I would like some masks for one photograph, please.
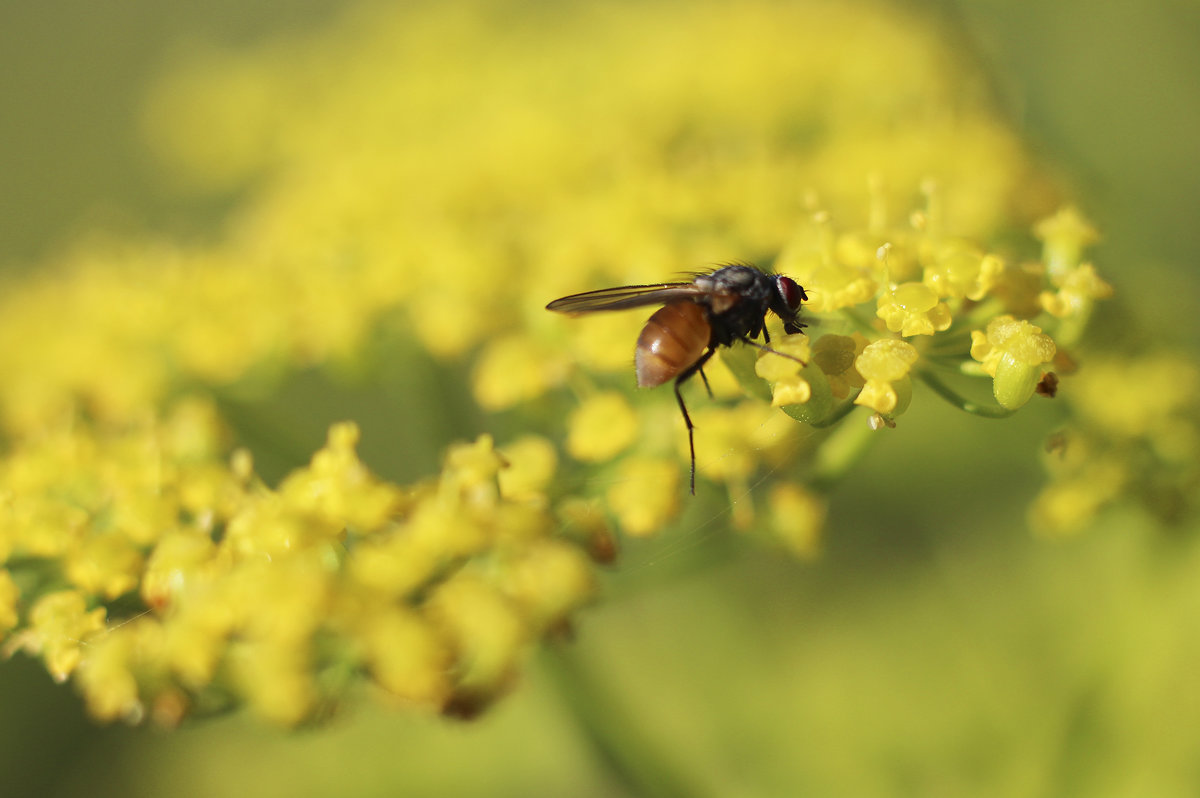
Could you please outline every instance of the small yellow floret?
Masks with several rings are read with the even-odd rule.
[[[355,451],[360,435],[358,426],[352,422],[341,422],[330,427],[326,446],[314,454],[308,468],[297,470],[287,477],[280,486],[279,494],[291,512],[304,514],[327,523],[334,534],[347,525],[365,533],[377,529],[387,522],[401,505],[400,490],[376,478],[361,461]]]
[[[819,552],[820,536],[827,509],[824,500],[801,486],[793,483],[782,483],[773,487],[769,495],[771,527],[774,533],[794,554],[806,558],[814,557]]]
[[[1056,317],[1063,318],[1086,312],[1095,300],[1111,297],[1113,290],[1112,286],[1099,277],[1092,264],[1081,264],[1054,281],[1059,290],[1055,292],[1045,291],[1039,295],[1039,301],[1043,309]]]
[[[426,613],[455,652],[456,660],[453,671],[457,691],[479,700],[485,700],[499,693],[507,684],[515,670],[520,649],[530,635],[530,629],[515,603],[474,573],[461,572],[437,587],[426,606]]]
[[[571,414],[568,421],[567,449],[575,459],[586,462],[601,462],[610,460],[630,445],[636,437],[638,428],[638,417],[623,394],[616,392],[604,392],[587,397]]]
[[[500,452],[505,464],[497,474],[502,496],[507,499],[520,500],[530,500],[540,498],[555,474],[558,459],[554,445],[547,439],[539,436],[527,435],[505,446]]]
[[[1099,238],[1097,231],[1075,206],[1069,206],[1060,210],[1053,215],[1039,221],[1034,228],[1034,235],[1043,241],[1044,249],[1043,258],[1051,276],[1066,275],[1080,263],[1084,249]]]
[[[639,457],[628,459],[621,463],[615,482],[607,493],[609,507],[616,516],[621,527],[628,535],[641,536],[652,534],[660,530],[678,512],[679,468],[675,461],[663,458]]]
[[[1057,350],[1054,341],[1033,324],[1007,315],[994,318],[989,322],[986,332],[972,331],[971,357],[981,362],[983,371],[993,376],[993,392],[999,404],[1006,409],[1013,410],[1025,404],[1032,395],[1044,372],[1043,365],[1052,361]]]
[[[66,562],[66,574],[71,583],[88,593],[112,599],[132,590],[136,587],[142,571],[143,559],[141,553],[125,538],[114,533],[92,534],[84,539],[68,556]]]
[[[860,355],[869,342],[861,333],[854,332],[852,336],[828,334],[820,337],[814,345],[812,354],[813,362],[827,375],[832,395],[839,399],[844,399],[851,393],[863,387],[864,379],[855,367],[856,358]]]
[[[1200,390],[1200,366],[1188,358],[1171,353],[1149,352],[1134,358],[1091,359],[1075,378],[1074,403],[1085,419],[1105,430],[1111,437],[1130,439],[1146,437],[1156,440],[1173,440],[1177,445],[1189,443],[1193,426],[1188,417]]]
[[[967,242],[951,242],[940,247],[924,270],[923,282],[935,291],[939,297],[965,298],[974,301],[980,301],[991,291],[1004,271],[1003,261],[995,255],[984,255]]]
[[[89,711],[93,717],[105,721],[122,719],[132,722],[139,722],[145,710],[139,695],[138,683],[134,674],[134,665],[142,658],[156,659],[157,652],[152,650],[148,637],[161,638],[161,630],[156,621],[144,622],[139,619],[128,624],[114,628],[98,638],[88,647],[86,659],[80,665],[78,681]]]
[[[1044,534],[1055,536],[1067,535],[1080,530],[1094,517],[1098,510],[1118,497],[1128,477],[1125,466],[1108,458],[1102,458],[1089,464],[1071,477],[1055,481],[1042,490],[1030,508],[1030,517],[1033,527]]]
[[[11,630],[16,627],[19,619],[17,608],[20,597],[20,591],[7,570],[0,570],[0,640]]]
[[[368,604],[356,607],[350,620],[355,640],[362,646],[366,663],[376,681],[391,694],[403,700],[438,707],[444,704],[451,691],[448,668],[451,661],[451,654],[441,636],[430,622],[412,611],[391,605]]]
[[[508,595],[520,604],[536,630],[542,631],[566,620],[569,614],[587,602],[594,596],[596,588],[595,574],[585,554],[579,549],[560,540],[542,539],[529,546],[516,557],[505,563],[502,586]]]
[[[889,330],[907,337],[915,335],[928,335],[948,329],[952,320],[948,305],[938,300],[937,294],[928,286],[922,283],[909,282],[901,284],[880,296],[878,302],[877,316],[885,321]]]
[[[82,657],[82,648],[92,636],[104,629],[106,612],[102,606],[88,611],[83,594],[73,589],[46,594],[35,603],[30,612],[29,626],[10,642],[10,647],[20,647],[33,654],[43,656],[50,674],[57,680],[65,681],[79,664]]]
[[[810,342],[807,335],[793,334],[772,342],[771,348],[776,352],[792,356],[788,358],[772,352],[761,352],[755,364],[755,371],[758,376],[772,383],[772,405],[779,406],[802,404],[808,402],[812,395],[812,389],[808,381],[799,373],[811,359]]]
[[[292,725],[301,721],[308,715],[317,698],[317,694],[308,641],[280,640],[254,640],[230,646],[228,658],[231,674],[252,709],[267,720],[285,725]]]
[[[475,368],[473,383],[474,395],[480,406],[488,410],[502,410],[540,396],[551,386],[560,382],[565,374],[565,363],[562,356],[550,350],[540,341],[527,335],[515,334],[490,342],[484,349]]]
[[[881,339],[866,346],[855,362],[855,367],[865,381],[864,387],[854,403],[872,408],[881,415],[889,416],[896,412],[900,404],[900,395],[897,389],[901,382],[906,390],[909,371],[919,358],[916,348],[904,341],[896,339]]]

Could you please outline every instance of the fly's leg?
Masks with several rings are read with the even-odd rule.
[[[763,344],[761,344],[746,337],[739,339],[744,343],[766,352],[790,359],[804,366],[808,365],[806,362],[792,355],[781,352]],[[769,338],[765,339],[769,342]]]
[[[695,480],[696,462],[694,444],[694,425],[687,410],[680,388],[683,383],[694,374],[698,372],[703,376],[702,366],[711,358],[715,350],[710,347],[698,360],[679,374],[674,383],[674,392],[688,432],[691,468],[690,475],[690,489],[691,495],[695,496]]]

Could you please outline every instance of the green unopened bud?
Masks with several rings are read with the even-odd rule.
[[[998,403],[1007,410],[1014,410],[1024,405],[1031,397],[1044,372],[1043,364],[1050,363],[1056,352],[1055,342],[1032,323],[1005,315],[990,320],[985,334],[974,330],[971,356],[982,363],[983,370],[993,376],[993,393]]]
[[[1031,398],[1038,383],[1042,379],[1043,371],[1040,365],[1029,365],[1009,355],[1005,355],[998,365],[993,384],[993,393],[998,403],[1007,410],[1014,410],[1020,408]]]
[[[818,366],[811,365],[801,371],[800,377],[808,384],[808,398],[802,403],[790,403],[786,401],[787,395],[777,384],[773,403],[780,406],[791,417],[804,423],[819,423],[829,417],[835,407],[835,402],[828,377]]]

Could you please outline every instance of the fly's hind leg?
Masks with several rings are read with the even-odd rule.
[[[707,380],[703,374],[703,366],[711,357],[715,350],[710,347],[698,360],[679,374],[674,383],[674,393],[688,432],[691,468],[690,475],[690,489],[691,495],[695,496],[695,480],[696,462],[694,444],[694,425],[687,410],[680,388],[682,384],[695,373],[700,372],[707,388]]]

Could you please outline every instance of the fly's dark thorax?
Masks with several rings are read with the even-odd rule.
[[[710,346],[728,346],[739,339],[757,337],[762,331],[772,288],[771,278],[753,267],[738,265],[722,267],[710,274],[698,276],[694,282],[709,294],[705,304],[712,329]]]

